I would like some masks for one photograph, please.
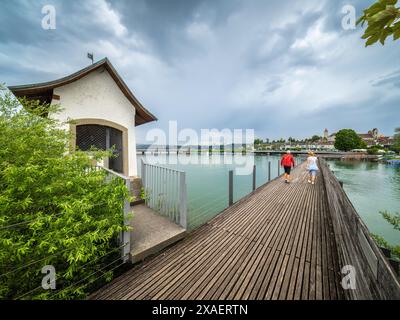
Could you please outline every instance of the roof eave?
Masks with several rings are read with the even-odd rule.
[[[17,86],[11,86],[7,88],[17,96],[21,96],[35,94],[45,91],[54,89],[74,82],[80,79],[103,66],[105,67],[120,89],[136,110],[135,125],[137,126],[159,120],[140,103],[107,58],[105,58],[77,72],[65,77],[52,81],[34,84],[30,84]]]

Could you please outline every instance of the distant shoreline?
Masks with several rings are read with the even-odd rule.
[[[354,152],[314,151],[316,155],[328,159],[348,160],[373,161],[379,161],[382,157],[379,155],[370,155],[366,153],[360,152]],[[157,149],[137,149],[137,155],[163,155],[176,154],[183,155],[200,154],[198,153],[205,154],[210,153],[208,149],[203,149],[199,150],[195,148],[176,149],[176,148],[168,150],[165,148],[161,148]],[[266,156],[273,155],[281,155],[287,152],[285,150],[276,150],[254,151],[233,150],[225,149],[220,150],[218,149],[212,149],[212,154],[241,154],[241,153]],[[305,150],[301,151],[291,151],[292,154],[296,156],[307,156],[308,151]]]

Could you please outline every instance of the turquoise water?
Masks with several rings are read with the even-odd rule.
[[[166,161],[162,166],[184,171],[187,175],[188,205],[188,225],[191,230],[203,224],[212,218],[228,206],[228,180],[229,170],[244,168],[243,162],[251,170],[242,176],[237,170],[234,175],[234,201],[237,201],[252,191],[252,179],[251,168],[256,164],[256,186],[260,186],[268,181],[268,163],[271,162],[271,179],[278,177],[278,164],[281,157],[271,156],[235,155],[233,159],[231,155],[224,155],[215,154],[211,156],[194,154],[190,155],[179,155],[179,162],[176,155],[164,156]],[[400,244],[400,232],[395,230],[382,217],[379,212],[385,210],[396,212],[400,212],[400,168],[395,168],[385,164],[361,162],[328,161],[337,178],[344,182],[344,189],[363,220],[371,232],[383,236],[392,244]],[[153,160],[159,157],[148,157],[147,161]],[[279,173],[283,173],[281,168]]]
[[[387,210],[392,213],[400,212],[400,167],[396,167],[382,163],[363,162],[351,161],[328,161],[332,170],[335,172],[336,177],[344,183],[344,189],[359,214],[371,232],[384,237],[390,243],[394,245],[400,245],[400,231],[395,230],[387,221],[383,219],[379,212]]]
[[[219,155],[221,154],[214,154],[210,156],[207,154],[200,155],[196,154],[190,155],[179,155],[179,161],[176,155],[164,156],[146,156],[146,162],[160,161],[159,165],[186,172],[187,177],[188,209],[188,226],[191,231],[200,226],[208,221],[224,209],[228,207],[229,197],[228,193],[229,177],[229,171],[234,169],[233,190],[233,201],[236,202],[251,192],[253,183],[252,172],[253,166],[256,165],[256,187],[260,186],[268,181],[268,163],[271,162],[271,179],[273,179],[282,173],[282,168],[277,169],[281,157],[271,156],[259,156],[235,154],[233,157],[231,154]],[[242,172],[245,167],[247,172]]]

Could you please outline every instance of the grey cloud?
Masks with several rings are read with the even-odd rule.
[[[117,0],[109,2],[123,13],[122,18],[123,23],[143,36],[155,49],[155,53],[158,57],[171,63],[173,62],[177,52],[185,48],[190,51],[190,47],[185,47],[189,44],[185,35],[185,29],[190,23],[196,21],[208,23],[212,27],[217,27],[224,22],[240,1],[236,0],[229,1],[217,0],[211,2],[207,0],[178,0],[160,1],[148,0],[130,1]]]
[[[381,78],[376,80],[377,81],[372,81],[372,85],[376,87],[382,86],[391,85],[397,88],[400,88],[400,70],[397,71],[392,73]]]
[[[345,31],[341,29],[342,5],[354,4],[358,14],[374,0],[356,0],[326,1],[316,0],[293,1],[237,0],[107,0],[110,9],[116,12],[127,32],[119,38],[109,25],[94,15],[94,7],[82,1],[52,0],[57,10],[57,30],[46,32],[41,29],[41,7],[49,1],[4,0],[0,13],[0,82],[15,84],[45,81],[60,77],[84,67],[89,63],[85,52],[92,50],[98,60],[107,54],[138,97],[160,120],[155,123],[138,128],[141,143],[148,129],[159,127],[166,130],[169,120],[178,120],[180,127],[203,128],[254,128],[258,136],[271,139],[292,136],[306,137],[327,128],[352,127],[362,132],[376,126],[390,135],[396,119],[400,119],[399,96],[393,88],[400,88],[400,73],[393,66],[393,61],[400,53],[400,47],[390,44],[365,49],[359,31]],[[319,20],[323,21],[322,33],[335,35],[335,40],[320,51],[310,47],[291,48],[297,39],[303,39]],[[188,36],[187,28],[196,23],[209,33],[195,38]],[[332,57],[328,55],[341,45],[347,47]],[[303,76],[294,73],[300,69],[305,72]],[[133,44],[136,38],[141,45]]]
[[[282,80],[278,77],[274,76],[276,77],[272,77],[269,81],[268,79],[265,86],[265,94],[267,94],[275,91],[281,87],[282,85]]]

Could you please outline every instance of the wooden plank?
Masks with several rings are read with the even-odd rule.
[[[294,182],[288,185],[280,179],[276,179],[239,201],[203,226],[196,230],[185,240],[171,248],[135,267],[95,293],[91,298],[104,299],[287,299],[330,299],[344,297],[340,291],[339,266],[336,241],[326,201],[326,194],[322,186],[322,180],[318,179],[316,185],[312,186],[307,183],[307,175],[302,164],[293,171]]]
[[[209,279],[208,282],[205,282],[205,287],[201,294],[200,294],[192,298],[200,300],[203,299],[209,300],[211,298],[218,288],[225,288],[222,286],[223,280],[227,278],[230,271],[234,272],[238,269],[242,262],[241,258],[244,253],[248,249],[252,242],[248,241],[242,241],[247,244],[247,246],[243,246],[236,256],[232,256],[230,261],[227,262],[212,279]],[[233,268],[229,267],[233,265]],[[217,293],[217,297],[219,296]]]
[[[317,245],[318,237],[318,216],[316,213],[316,209],[313,205],[312,214],[313,220],[311,232],[312,232],[311,247],[310,257],[309,272],[309,278],[308,291],[307,295],[309,300],[316,300],[316,277],[317,255],[317,251],[318,243]],[[311,192],[315,193],[314,189],[311,189]]]
[[[284,260],[284,253],[281,252],[282,245],[290,234],[291,227],[294,222],[290,215],[291,202],[286,202],[284,208],[282,212],[286,214],[287,218],[286,222],[279,225],[281,228],[277,234],[276,241],[274,241],[273,250],[275,250],[275,253],[272,259],[273,262],[268,269],[268,271],[263,281],[262,285],[258,294],[258,298],[261,299],[270,298],[276,283],[277,277],[278,272],[279,274],[279,268]],[[293,202],[297,199],[297,195],[304,189],[297,189],[296,191],[297,193],[290,198]]]
[[[302,188],[302,194],[300,194],[297,202],[297,206],[294,206],[293,211],[295,214],[295,218],[290,238],[286,241],[284,245],[287,248],[283,251],[290,255],[289,257],[288,266],[283,265],[284,269],[280,271],[281,276],[279,277],[274,290],[272,297],[272,299],[278,299],[278,295],[282,299],[286,299],[287,293],[288,284],[290,280],[291,274],[292,266],[294,262],[296,253],[292,251],[293,242],[298,235],[299,231],[301,227],[301,221],[304,217],[304,212],[307,211],[307,206],[304,206],[304,202],[307,203],[307,193],[306,189]],[[295,251],[296,250],[298,243],[296,241]],[[283,280],[286,279],[286,281]]]
[[[170,291],[172,294],[175,288],[182,300],[187,300],[191,294],[198,291],[201,285],[205,282],[208,277],[214,276],[218,269],[218,265],[223,264],[224,261],[229,260],[229,257],[236,254],[240,243],[244,243],[240,237],[230,234],[230,240],[225,247],[216,248],[214,255],[209,255],[205,258],[199,257],[202,262],[207,261],[207,266],[198,263],[197,268],[188,266],[185,270],[185,268],[176,271],[179,272],[179,276],[175,277],[175,282],[180,280],[183,276],[184,281],[180,282],[178,286],[173,286],[174,282],[170,282],[155,295],[153,299],[158,299],[163,296],[163,292],[170,287]],[[164,297],[168,297],[167,293]]]
[[[291,243],[292,248],[289,251],[289,247],[287,250],[287,254],[290,254],[289,267],[288,271],[285,276],[284,280],[279,297],[279,299],[287,299],[292,300],[297,279],[297,274],[299,267],[300,260],[297,257],[299,256],[302,249],[303,233],[304,235],[305,224],[307,220],[309,210],[308,206],[302,210],[299,210],[300,214],[300,218],[296,234],[293,239],[294,243]],[[310,193],[307,193],[306,204],[309,199]]]
[[[327,260],[326,251],[325,227],[325,223],[322,210],[322,206],[321,181],[319,176],[318,182],[315,186],[317,190],[316,200],[317,204],[317,213],[319,217],[319,251],[320,249],[319,255],[318,268],[319,276],[319,280],[317,283],[317,299],[322,300],[327,297],[324,296],[325,290],[325,286],[327,285],[328,275],[326,265]],[[327,286],[328,291],[330,286]]]
[[[305,279],[306,275],[306,271],[307,253],[310,250],[309,243],[311,243],[311,234],[313,218],[311,207],[307,214],[307,218],[304,230],[302,247],[301,248],[301,253],[297,254],[297,257],[300,258],[298,272],[294,292],[294,300],[299,300],[302,296],[302,291],[305,291],[304,295],[306,300],[308,297],[308,279]],[[302,284],[307,280],[307,288]],[[311,193],[310,194],[311,197]]]

